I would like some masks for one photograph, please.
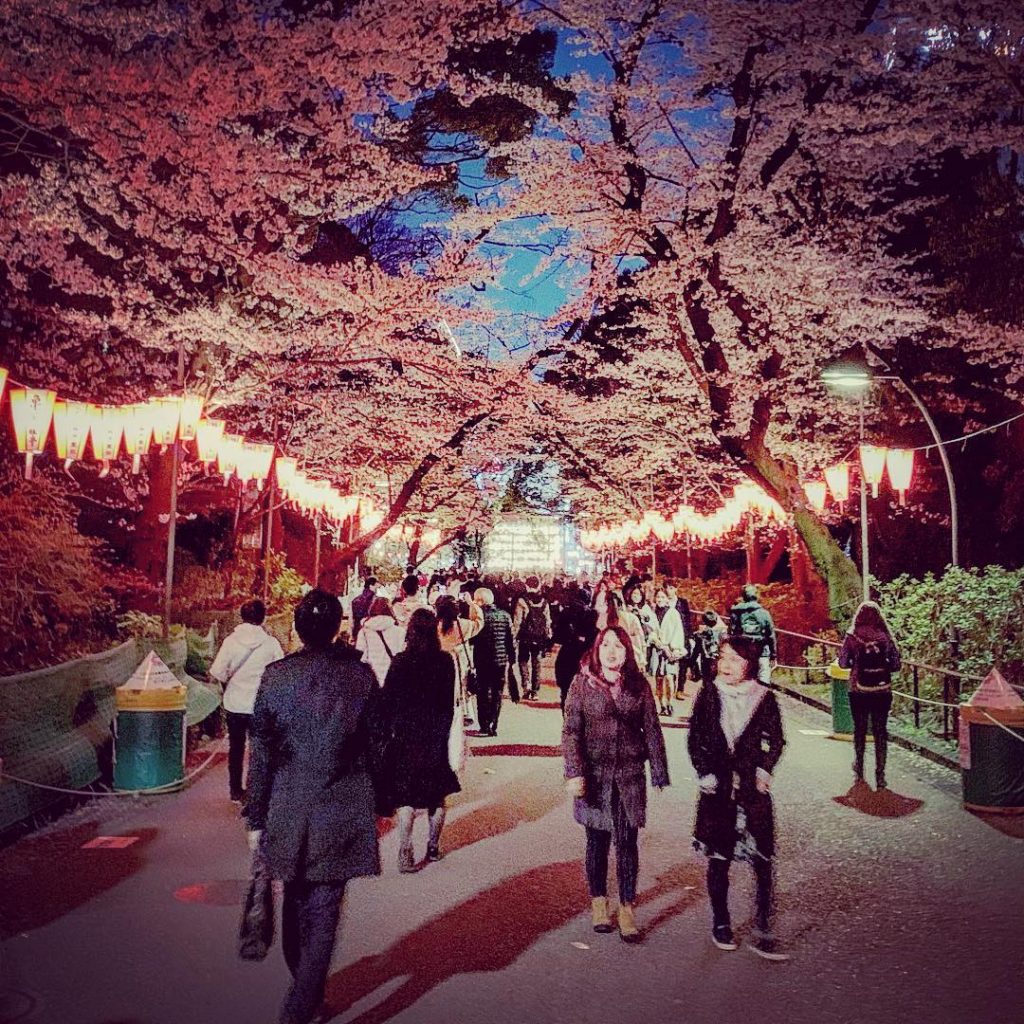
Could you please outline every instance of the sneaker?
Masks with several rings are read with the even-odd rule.
[[[753,939],[751,947],[755,954],[767,960],[778,962],[789,961],[789,955],[782,951],[777,941],[772,936],[764,935],[755,935]]]
[[[712,933],[712,940],[715,946],[726,951],[732,951],[737,949],[738,945],[735,941],[730,926],[714,926]]]

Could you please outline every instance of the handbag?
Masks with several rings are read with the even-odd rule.
[[[272,884],[268,865],[261,851],[257,850],[253,855],[250,884],[245,898],[238,936],[238,954],[241,959],[249,961],[263,961],[273,943],[275,926]]]
[[[448,765],[455,774],[459,774],[465,766],[466,754],[466,744],[461,703],[457,703],[454,708],[453,716],[449,731],[448,742]]]

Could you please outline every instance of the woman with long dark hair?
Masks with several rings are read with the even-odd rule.
[[[693,846],[708,857],[707,883],[713,916],[712,940],[721,950],[736,950],[728,906],[729,870],[734,857],[751,861],[756,883],[754,951],[768,960],[787,959],[779,950],[772,931],[775,836],[773,803],[770,793],[775,768],[785,745],[777,698],[757,680],[761,644],[743,637],[729,637],[721,643],[716,675],[711,686],[702,686],[694,703],[688,739],[689,754],[698,776],[699,792]]]
[[[574,819],[586,829],[586,873],[591,897],[592,925],[596,932],[612,931],[607,895],[608,856],[611,844],[615,843],[619,898],[618,925],[622,940],[635,943],[640,937],[634,914],[639,865],[638,830],[646,825],[647,782],[644,763],[650,761],[651,784],[660,789],[670,784],[664,741],[651,690],[635,659],[632,640],[622,627],[614,624],[601,630],[570,688],[566,702],[562,738],[567,786],[574,797]]]
[[[448,594],[438,597],[434,610],[437,616],[437,629],[441,649],[452,657],[455,665],[457,696],[462,709],[464,723],[471,721],[469,714],[469,684],[472,661],[472,651],[468,643],[483,629],[483,619],[481,609],[473,602],[464,603],[460,608],[460,601]],[[466,615],[461,614],[464,606],[466,610]]]
[[[455,667],[452,657],[441,650],[435,614],[428,609],[417,609],[408,620],[404,650],[394,656],[387,674],[383,690],[386,730],[384,770],[390,802],[397,807],[399,840],[399,871],[414,871],[413,828],[416,809],[426,809],[429,816],[428,860],[435,861],[441,858],[439,843],[445,817],[445,798],[461,788],[448,760],[448,739],[456,704]]]
[[[867,731],[870,723],[875,745],[875,776],[877,789],[887,789],[885,774],[888,741],[887,722],[892,702],[892,673],[901,667],[901,657],[880,608],[875,602],[867,601],[860,605],[844,638],[839,657],[839,666],[850,669],[849,701],[854,722],[854,741],[855,757],[853,769],[855,783],[864,783],[864,760]]]

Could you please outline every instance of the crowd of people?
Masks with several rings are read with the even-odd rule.
[[[635,911],[640,864],[638,834],[646,823],[648,785],[664,789],[670,782],[662,725],[690,679],[700,683],[690,714],[686,746],[699,784],[693,845],[706,859],[713,943],[722,950],[737,949],[728,906],[730,867],[736,859],[751,863],[756,891],[752,949],[766,959],[786,959],[773,930],[775,834],[772,782],[785,742],[779,705],[768,685],[777,650],[774,624],[752,585],[745,588],[726,618],[709,608],[695,616],[683,594],[638,575],[624,580],[486,576],[455,571],[424,579],[410,572],[393,595],[371,576],[350,602],[349,637],[341,639],[342,601],[319,589],[306,594],[294,616],[301,649],[284,659],[261,635],[262,605],[251,601],[213,666],[232,719],[229,782],[232,799],[243,800],[250,845],[274,877],[284,881],[282,944],[293,980],[280,1020],[286,1024],[311,1021],[322,998],[345,884],[352,877],[380,874],[376,817],[396,817],[399,872],[415,871],[414,824],[418,811],[427,817],[426,864],[442,858],[446,799],[459,791],[465,729],[475,718],[478,736],[496,736],[506,689],[512,702],[538,695],[541,659],[555,648],[555,679],[561,693],[564,772],[575,820],[585,829],[584,869],[590,893],[592,928],[635,943],[643,935]],[[899,653],[878,607],[867,602],[857,611],[839,658],[850,670],[855,732],[854,777],[863,783],[867,726],[876,734],[876,786],[885,787],[886,720]],[[614,844],[619,902],[614,922],[608,896],[609,853]],[[250,737],[248,792],[241,791],[242,744]]]

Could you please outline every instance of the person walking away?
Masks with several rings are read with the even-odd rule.
[[[520,675],[524,697],[536,698],[540,684],[540,658],[551,644],[552,632],[550,605],[539,591],[540,582],[537,576],[531,575],[525,579],[526,592],[517,600],[513,625],[517,646]],[[527,666],[529,666],[529,682],[527,675]]]
[[[429,817],[428,861],[441,860],[440,840],[445,818],[445,801],[447,796],[460,790],[459,780],[448,763],[448,741],[456,706],[455,664],[452,656],[441,649],[437,617],[428,609],[418,609],[409,620],[404,651],[397,654],[391,664],[383,688],[386,749],[383,771],[389,796],[397,808],[399,841],[398,868],[402,873],[415,871],[413,831],[416,810],[425,809]]]
[[[280,642],[263,628],[267,609],[262,601],[255,599],[242,604],[240,611],[242,621],[225,639],[210,668],[210,677],[225,687],[222,701],[225,711],[229,742],[228,763],[229,797],[233,803],[242,803],[246,796],[243,784],[243,771],[246,742],[250,729],[255,699],[265,668],[284,657]]]
[[[348,879],[380,874],[373,775],[381,696],[373,674],[350,646],[333,644],[343,618],[338,598],[314,588],[298,605],[294,626],[303,645],[302,650],[266,667],[253,712],[248,802],[245,813],[250,847],[260,851],[273,878],[284,881],[281,942],[292,982],[278,1019],[279,1024],[308,1024],[322,1000],[335,943],[341,904]]]
[[[681,618],[674,604],[674,600],[664,587],[656,590],[654,615],[656,620],[656,628],[651,637],[651,653],[650,670],[654,680],[660,715],[667,716],[673,714],[672,696],[675,690],[686,653],[686,640]]]
[[[469,643],[483,628],[484,620],[479,606],[469,601],[463,606],[456,598],[444,594],[438,601],[434,609],[437,616],[439,641],[442,650],[453,658],[455,664],[457,699],[462,710],[464,724],[468,724],[473,720],[469,715],[469,706],[472,653]],[[467,614],[462,616],[463,607]]]
[[[504,611],[496,607],[493,592],[481,586],[475,591],[474,599],[480,608],[483,616],[483,625],[472,644],[476,674],[477,702],[477,716],[480,730],[484,735],[496,736],[500,714],[506,674],[515,656],[512,622],[511,617]]]
[[[560,693],[560,701],[563,714],[570,684],[579,671],[582,659],[593,643],[597,633],[597,612],[589,606],[580,587],[572,580],[565,590],[563,610],[555,625],[554,640],[559,645],[555,661],[555,674]]]
[[[743,636],[753,640],[760,646],[760,653],[757,679],[765,685],[770,683],[772,666],[775,661],[777,652],[777,638],[771,614],[759,603],[757,587],[753,584],[746,584],[741,591],[741,600],[730,609],[729,636]]]
[[[596,932],[612,931],[607,895],[608,854],[614,840],[619,897],[618,926],[622,941],[635,942],[641,937],[634,914],[639,868],[638,830],[646,825],[647,782],[644,764],[650,762],[650,783],[660,790],[670,784],[663,735],[648,682],[636,662],[632,642],[621,625],[602,629],[570,689],[566,703],[562,739],[567,787],[574,798],[574,819],[586,829],[586,872],[591,899],[592,925]]]
[[[854,722],[854,757],[853,770],[855,783],[864,783],[864,762],[866,739],[869,721],[874,738],[876,790],[887,789],[885,773],[888,741],[887,722],[892,703],[892,673],[901,668],[901,656],[879,606],[869,600],[860,605],[844,638],[839,657],[839,666],[850,669],[849,701]]]
[[[720,616],[711,608],[702,613],[701,624],[695,639],[695,665],[697,676],[704,686],[710,685],[714,677],[720,646],[728,632],[728,628]]]
[[[366,579],[362,592],[353,599],[351,604],[352,632],[353,641],[358,639],[359,631],[364,620],[369,616],[371,607],[377,595],[378,580],[371,576]]]
[[[405,630],[397,623],[391,603],[384,597],[375,598],[363,623],[354,647],[362,656],[362,660],[371,667],[379,684],[383,685],[390,664],[395,655],[403,649],[405,640]]]
[[[393,608],[396,620],[403,628],[407,627],[411,615],[417,610],[429,607],[422,593],[419,581],[416,575],[409,574],[402,581],[398,600],[394,603]]]
[[[771,790],[774,773],[785,744],[780,711],[774,694],[756,679],[761,649],[758,640],[742,637],[728,637],[722,644],[718,661],[718,673],[712,685],[702,687],[696,698],[689,729],[688,749],[700,786],[694,834],[694,847],[708,858],[707,883],[712,911],[712,942],[722,950],[736,950],[728,905],[729,871],[734,857],[750,861],[756,881],[754,952],[769,960],[786,959],[773,933],[775,832]]]

